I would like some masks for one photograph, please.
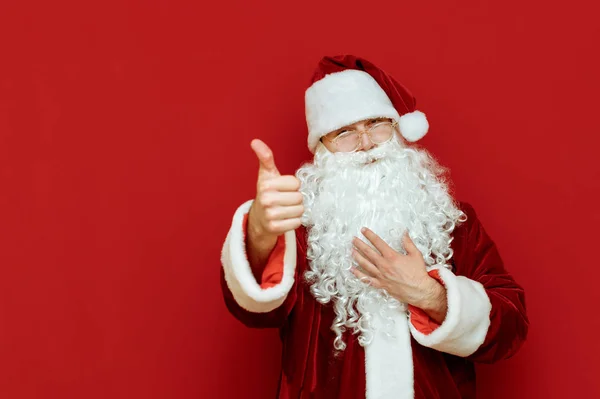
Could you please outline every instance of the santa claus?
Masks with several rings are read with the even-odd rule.
[[[427,151],[413,144],[429,131],[426,116],[415,108],[415,99],[403,85],[365,59],[348,55],[322,58],[305,96],[309,148],[314,154],[313,162],[301,166],[294,176],[280,176],[271,151],[260,139],[250,143],[260,162],[256,198],[241,205],[235,214],[222,250],[222,288],[227,307],[233,315],[248,327],[280,329],[283,352],[278,398],[350,399],[475,398],[475,363],[490,363],[513,356],[526,338],[528,326],[523,289],[507,271],[495,245],[483,227],[471,205],[452,198],[446,172]]]

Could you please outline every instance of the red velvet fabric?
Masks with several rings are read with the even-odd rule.
[[[333,351],[334,335],[330,328],[334,317],[332,305],[322,305],[315,301],[302,277],[307,267],[306,254],[306,230],[298,229],[296,233],[298,247],[297,255],[296,281],[282,306],[268,313],[259,314],[246,311],[237,304],[228,288],[221,271],[221,284],[225,302],[231,314],[248,327],[259,328],[279,328],[283,346],[282,367],[277,397],[281,399],[302,398],[325,399],[339,398],[356,399],[365,397],[365,353],[354,337],[348,334],[344,336],[347,348],[336,356]],[[415,398],[420,399],[440,398],[444,399],[475,398],[475,362],[490,363],[513,356],[526,338],[529,323],[526,313],[524,291],[514,280],[506,269],[494,243],[485,231],[472,206],[464,202],[459,204],[469,219],[455,230],[452,244],[454,273],[478,281],[483,284],[492,303],[491,324],[484,342],[476,352],[466,359],[436,351],[421,345],[412,340]]]

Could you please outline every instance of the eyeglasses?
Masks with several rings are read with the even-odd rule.
[[[344,152],[354,152],[358,150],[361,144],[363,134],[367,134],[369,137],[372,143],[379,145],[387,142],[392,139],[395,128],[399,125],[396,121],[379,121],[370,126],[364,131],[358,129],[344,130],[332,138],[326,136],[324,137],[334,145],[337,151]]]

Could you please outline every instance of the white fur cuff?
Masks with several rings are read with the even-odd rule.
[[[260,313],[265,313],[277,308],[283,303],[293,285],[296,263],[296,236],[293,230],[285,233],[285,245],[283,275],[282,280],[278,285],[265,289],[261,288],[253,274],[247,257],[243,222],[245,214],[249,211],[253,200],[249,200],[238,208],[233,217],[232,225],[229,231],[223,247],[221,259],[227,284],[238,304],[243,308],[251,312]]]
[[[469,356],[481,346],[485,339],[490,323],[491,302],[484,288],[480,283],[462,276],[457,276],[447,269],[441,267],[438,271],[447,291],[448,310],[444,322],[434,331],[426,335],[418,331],[410,321],[409,325],[413,336],[421,345],[443,352],[463,357]]]

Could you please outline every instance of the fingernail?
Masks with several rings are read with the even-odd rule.
[[[361,228],[361,233],[363,233],[363,234],[367,231],[366,227],[362,227],[364,228]]]

